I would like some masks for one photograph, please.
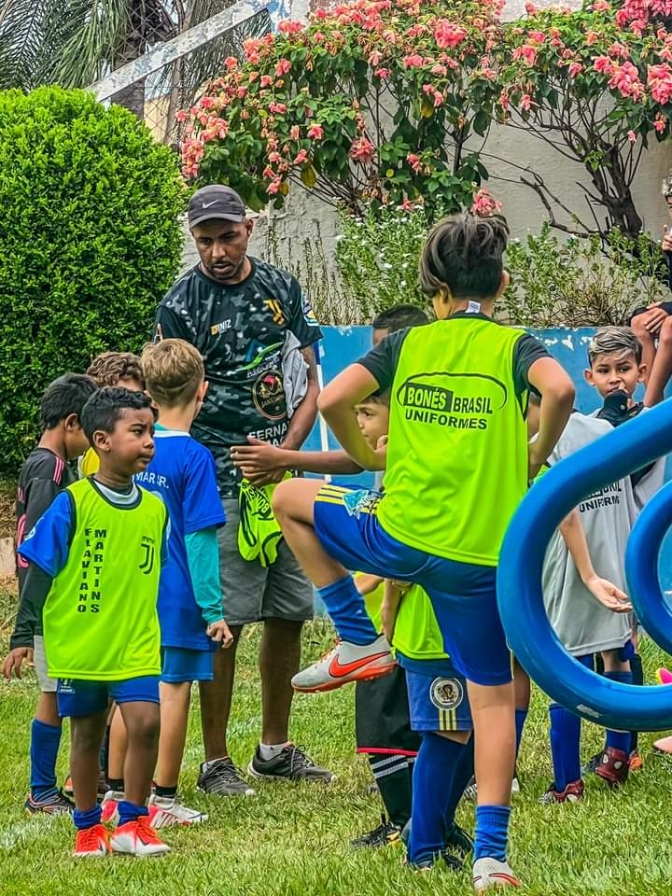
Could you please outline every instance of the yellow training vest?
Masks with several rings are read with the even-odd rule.
[[[160,674],[160,634],[157,605],[162,546],[167,519],[166,505],[156,496],[140,487],[140,501],[134,506],[114,505],[98,492],[90,480],[81,480],[68,487],[74,509],[74,530],[65,567],[54,577],[43,612],[44,639],[49,675],[54,678],[100,681],[115,681]]]
[[[503,538],[511,517],[527,489],[528,451],[525,418],[527,393],[517,400],[513,366],[516,343],[525,334],[479,316],[464,315],[409,330],[402,345],[391,392],[391,411],[384,494],[376,510],[383,529],[398,541],[422,551],[455,561],[496,567]]]

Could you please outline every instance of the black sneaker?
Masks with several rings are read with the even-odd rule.
[[[331,771],[318,766],[298,747],[292,744],[287,744],[277,756],[269,760],[263,760],[260,755],[258,746],[248,768],[249,774],[256,778],[265,778],[277,780],[306,781],[317,781],[328,785],[337,779]]]
[[[374,849],[393,844],[401,841],[401,828],[383,815],[381,817],[381,824],[373,830],[351,841],[352,848],[372,848]]]
[[[230,757],[226,757],[207,763],[201,763],[200,772],[197,782],[197,788],[203,792],[219,796],[253,796],[256,791],[243,779],[241,770],[237,768]]]
[[[453,864],[449,861],[452,857],[461,866],[469,854],[473,852],[474,844],[473,839],[465,830],[455,823],[451,827],[446,836],[446,848],[443,854],[444,861],[450,866]]]
[[[591,773],[595,773],[597,769],[601,764],[604,750],[601,750],[593,756],[581,769],[582,775],[590,774]]]

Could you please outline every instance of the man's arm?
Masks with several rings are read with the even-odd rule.
[[[160,304],[157,310],[155,318],[154,342],[156,343],[168,338],[178,338],[189,342],[193,342],[188,329],[179,315],[175,313],[172,309]]]
[[[307,388],[306,393],[300,404],[296,407],[290,421],[288,430],[280,447],[290,450],[299,450],[311,431],[317,416],[317,399],[320,390],[318,381],[316,360],[313,345],[300,349],[302,356],[307,365]]]

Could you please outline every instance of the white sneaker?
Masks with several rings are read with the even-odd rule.
[[[502,862],[490,857],[485,857],[475,861],[473,867],[473,886],[476,891],[482,891],[492,887],[502,887],[506,886],[519,887],[520,883],[513,873],[507,862]]]
[[[119,854],[133,855],[139,857],[148,857],[159,856],[169,852],[171,848],[160,839],[151,825],[147,816],[140,816],[137,820],[129,822],[122,826],[116,828],[111,835],[111,844],[112,852]]]
[[[118,820],[118,804],[125,799],[125,793],[109,790],[105,795],[101,804],[102,815],[101,820],[103,823],[116,824]]]
[[[165,827],[177,825],[186,826],[207,821],[208,815],[199,811],[186,807],[178,797],[168,798],[151,795],[148,804],[150,822],[153,828],[158,829]]]
[[[349,682],[367,680],[380,677],[391,672],[396,664],[387,639],[382,634],[370,644],[361,646],[345,641],[339,641],[336,646],[318,661],[295,675],[291,682],[294,689],[301,692],[315,692],[335,689]]]

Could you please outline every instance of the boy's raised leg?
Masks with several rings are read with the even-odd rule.
[[[392,670],[394,662],[387,639],[377,633],[366,610],[365,603],[347,569],[335,560],[324,549],[314,529],[314,509],[315,501],[324,483],[320,481],[293,479],[280,484],[273,495],[273,511],[280,524],[286,541],[309,579],[313,582],[334,624],[340,639],[336,648],[316,663],[294,676],[292,683],[296,690],[309,692],[333,689],[353,680],[373,678]]]

